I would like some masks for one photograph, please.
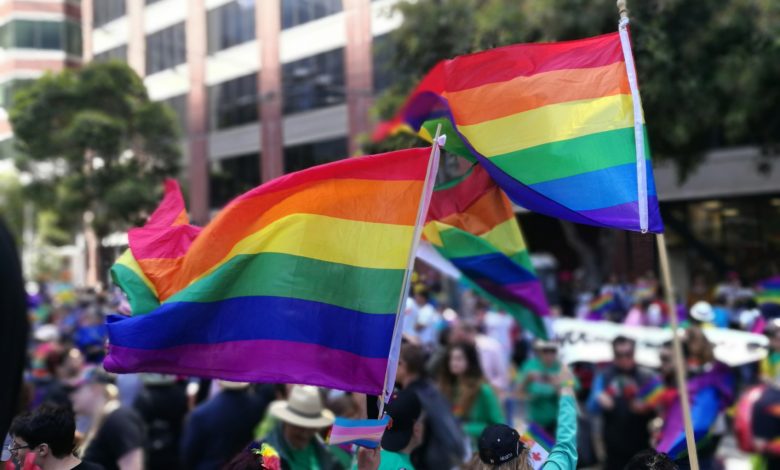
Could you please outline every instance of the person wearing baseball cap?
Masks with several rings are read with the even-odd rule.
[[[382,438],[379,470],[414,470],[410,455],[423,441],[423,422],[421,418],[422,408],[420,401],[415,392],[411,390],[403,390],[388,405],[386,411],[392,420]]]

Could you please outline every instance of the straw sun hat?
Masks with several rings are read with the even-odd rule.
[[[303,428],[316,429],[324,428],[332,425],[335,419],[333,413],[324,408],[320,394],[316,387],[295,385],[290,392],[288,400],[279,400],[271,403],[269,410],[271,415],[283,422]]]

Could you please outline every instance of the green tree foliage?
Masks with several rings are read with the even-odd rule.
[[[780,75],[780,1],[770,0],[629,0],[632,39],[652,149],[656,158],[673,159],[684,176],[699,162],[704,152],[717,147],[748,144],[761,146],[767,155],[776,155],[780,133],[780,114],[776,109],[780,94],[776,81]],[[393,115],[420,77],[439,60],[512,43],[570,40],[616,31],[618,18],[614,0],[418,0],[402,3],[397,7],[404,17],[403,25],[392,33],[393,60],[390,66],[400,78],[378,101],[374,111],[382,119]],[[380,150],[408,144],[403,138],[382,144]]]
[[[30,172],[35,178],[26,191],[39,208],[53,210],[57,217],[57,225],[72,232],[82,225],[84,214],[91,214],[92,226],[99,237],[141,221],[160,197],[163,178],[176,174],[180,160],[179,139],[180,132],[173,111],[165,105],[150,100],[142,80],[125,64],[118,62],[88,64],[83,68],[44,76],[15,94],[10,114],[18,150],[17,165],[21,170]]]

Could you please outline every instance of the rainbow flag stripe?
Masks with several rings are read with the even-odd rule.
[[[530,423],[524,435],[528,439],[539,445],[549,453],[555,444],[555,439],[540,426],[535,423]]]
[[[181,254],[187,249],[201,229],[189,224],[189,219],[178,182],[168,178],[165,182],[164,197],[143,228],[131,229],[128,234],[130,248],[119,257],[111,269],[112,280],[126,293],[133,315],[145,314],[159,307],[161,294],[166,292],[166,284],[172,272],[177,268]]]
[[[780,276],[777,276],[760,282],[756,301],[761,305],[766,304],[776,304],[780,305]]]
[[[514,315],[521,324],[538,336],[546,337],[546,331],[541,318],[549,313],[543,289],[534,269],[524,240],[510,202],[482,167],[474,166],[462,178],[436,188],[433,193],[423,234],[442,256],[449,260],[478,291]]]
[[[555,43],[513,45],[442,61],[425,76],[395,118],[379,126],[374,133],[375,141],[407,128],[428,139],[433,121],[449,121],[453,132],[448,134],[446,150],[479,161],[513,201],[533,211],[579,223],[638,231],[642,229],[640,207],[647,196],[647,230],[661,233],[663,226],[658,205],[644,121],[635,123],[634,105],[620,33],[616,33],[581,40]],[[644,136],[644,169],[637,161],[636,139]],[[646,175],[639,181],[640,170]]]
[[[638,393],[638,399],[647,406],[654,407],[657,405],[663,396],[665,389],[663,382],[657,377],[655,377],[641,387]]]
[[[170,274],[169,288],[174,293],[149,315],[108,319],[109,353],[104,363],[107,370],[118,373],[155,372],[241,381],[308,384],[377,395],[382,394],[400,295],[413,244],[429,163],[431,149],[414,149],[340,161],[280,177],[236,198],[199,233]]]
[[[368,448],[376,448],[381,442],[382,437],[390,421],[390,417],[386,415],[381,419],[372,419],[360,420],[337,417],[328,435],[328,443],[332,445],[337,445],[349,443]]]

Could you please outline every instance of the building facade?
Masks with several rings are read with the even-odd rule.
[[[8,116],[8,110],[13,93],[23,85],[39,77],[48,71],[59,71],[67,67],[79,66],[82,62],[81,6],[79,1],[27,0],[0,0],[0,156],[8,156],[12,151],[12,131]]]
[[[197,223],[205,223],[212,211],[243,191],[285,173],[356,153],[360,136],[369,132],[369,110],[372,100],[385,81],[375,79],[383,62],[374,42],[398,26],[402,18],[388,14],[395,0],[82,0],[85,61],[122,60],[131,65],[144,80],[152,99],[166,102],[177,112],[185,139],[183,143],[192,217]]]

